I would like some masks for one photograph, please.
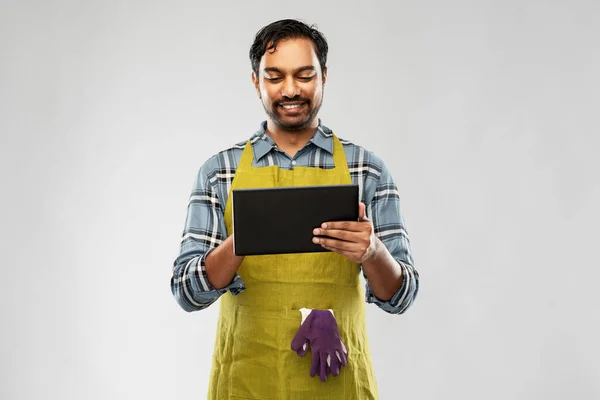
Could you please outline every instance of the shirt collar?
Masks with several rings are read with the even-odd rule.
[[[266,126],[267,122],[263,121],[251,141],[252,144],[255,161],[259,161],[263,157],[275,148],[275,143],[266,132]],[[329,128],[322,124],[321,118],[318,121],[318,126],[310,142],[333,155],[333,133]]]

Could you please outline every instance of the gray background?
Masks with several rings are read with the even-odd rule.
[[[600,397],[598,285],[598,172],[599,6],[594,1],[463,1],[333,2],[290,2],[108,1],[3,1],[0,16],[1,247],[2,252],[0,358],[0,399],[205,399],[218,307],[190,315],[178,308],[169,290],[172,262],[177,254],[189,194],[197,169],[210,155],[248,137],[265,117],[252,85],[247,51],[258,28],[276,19],[295,16],[319,25],[331,43],[329,74],[321,117],[338,135],[363,145],[384,158],[396,178],[422,284],[418,300],[405,316],[393,316],[368,306],[369,336],[382,399],[596,399]]]

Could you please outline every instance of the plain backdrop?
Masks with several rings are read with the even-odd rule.
[[[181,310],[170,293],[169,281],[184,223],[188,198],[198,167],[213,154],[249,137],[266,117],[252,86],[248,50],[258,29],[276,19],[292,17],[317,24],[330,42],[329,74],[320,118],[340,136],[362,145],[383,158],[395,176],[421,282],[420,293],[412,308],[404,315],[388,315],[373,305],[368,307],[368,330],[381,399],[600,399],[598,284],[599,129],[600,7],[595,1],[391,1],[387,2],[163,1],[3,1],[0,11],[0,172],[1,176],[0,399],[205,399],[206,395],[218,306],[192,314]]]

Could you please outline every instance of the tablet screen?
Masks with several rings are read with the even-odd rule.
[[[324,252],[328,251],[318,244],[313,243],[313,229],[328,221],[358,221],[359,197],[358,185],[342,185],[244,189],[232,190],[234,251],[236,255],[258,255],[313,252]]]

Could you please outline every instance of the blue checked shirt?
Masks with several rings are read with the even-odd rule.
[[[246,289],[242,278],[236,274],[228,286],[217,290],[209,283],[205,269],[205,261],[208,254],[228,237],[224,221],[224,211],[233,178],[246,142],[244,141],[211,157],[199,169],[189,201],[179,255],[174,260],[171,290],[178,304],[186,311],[190,312],[205,309],[228,291],[235,296]],[[390,314],[403,314],[410,306],[416,297],[419,286],[419,276],[414,266],[409,239],[401,214],[399,193],[393,178],[382,160],[362,147],[338,137],[343,145],[352,181],[359,186],[359,198],[367,206],[366,213],[374,225],[375,234],[385,245],[401,267],[404,279],[400,288],[389,301],[380,301],[371,290],[368,279],[363,270],[365,281],[365,301],[376,305]],[[334,168],[332,131],[320,122],[312,139],[292,158],[277,148],[276,144],[265,132],[266,122],[262,123],[259,130],[252,135],[250,139],[254,154],[253,166],[260,167],[276,165],[284,169],[292,169],[296,166],[305,166],[329,169]]]

